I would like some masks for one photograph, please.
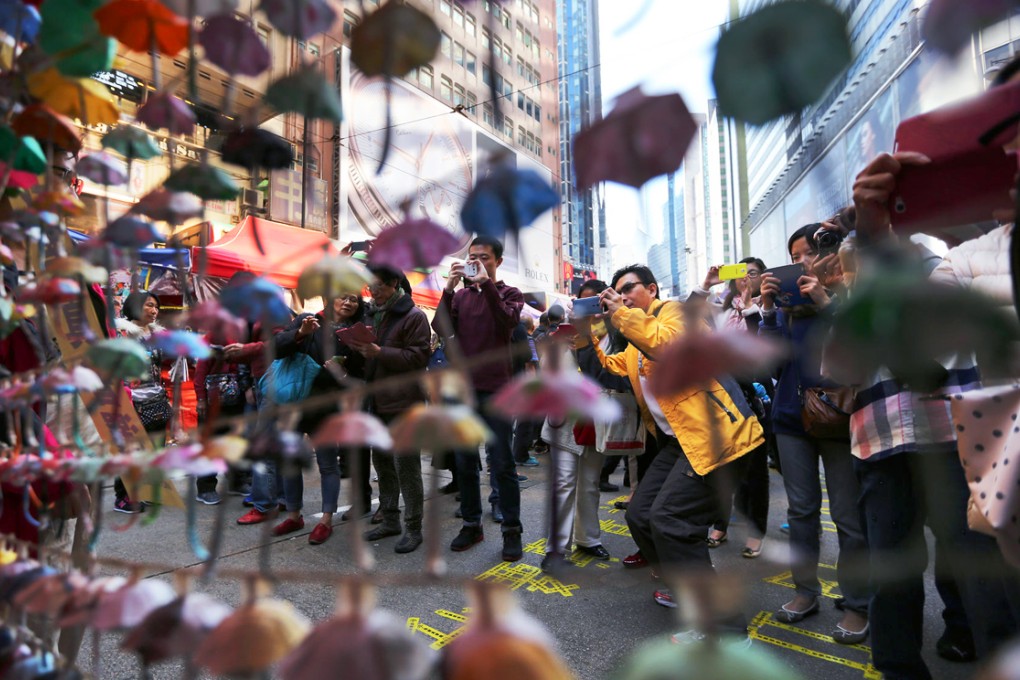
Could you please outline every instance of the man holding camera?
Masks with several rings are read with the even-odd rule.
[[[487,413],[486,405],[493,394],[509,382],[512,376],[511,336],[520,319],[525,297],[520,290],[497,280],[497,271],[502,262],[503,244],[492,237],[478,236],[469,245],[468,263],[453,263],[433,324],[437,333],[446,338],[455,337],[463,356],[468,359],[481,355],[499,354],[494,359],[472,366],[470,371],[479,413],[493,433],[493,439],[486,444],[487,457],[495,487],[491,499],[495,516],[497,510],[502,510],[503,561],[517,561],[523,556],[520,515],[520,488],[511,448],[513,423]],[[451,551],[465,551],[483,540],[479,463],[477,452],[457,452],[457,473],[461,496],[461,508],[464,524],[459,534],[451,543]],[[462,279],[466,282],[464,289],[456,290]]]

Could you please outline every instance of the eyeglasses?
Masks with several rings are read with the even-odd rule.
[[[746,274],[747,279],[748,278],[753,279],[759,278],[762,274],[761,272],[754,270],[748,270]]]
[[[618,288],[617,292],[622,295],[626,295],[630,293],[636,286],[641,286],[645,285],[641,282],[631,282]]]

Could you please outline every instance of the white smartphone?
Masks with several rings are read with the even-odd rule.
[[[472,278],[478,275],[480,270],[480,264],[476,261],[469,261],[464,264],[463,270],[465,278]]]

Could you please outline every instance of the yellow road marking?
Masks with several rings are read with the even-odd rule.
[[[830,644],[837,644],[830,637],[810,631],[806,631],[782,624],[772,619],[771,613],[763,611],[754,618],[748,633],[751,638],[759,641],[825,661],[856,669],[862,672],[864,680],[881,680],[882,676],[873,666],[870,662],[863,663],[799,645],[761,633],[761,627],[770,626],[792,632],[814,639],[821,640]],[[862,645],[854,645],[847,648],[862,650],[870,656],[870,649]]]

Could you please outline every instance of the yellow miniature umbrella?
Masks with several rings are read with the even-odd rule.
[[[77,118],[88,124],[100,124],[115,125],[119,119],[119,114],[112,94],[100,83],[91,79],[69,78],[62,75],[54,68],[49,68],[43,71],[29,75],[27,81],[30,94],[58,112],[72,118]]]

